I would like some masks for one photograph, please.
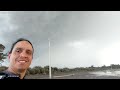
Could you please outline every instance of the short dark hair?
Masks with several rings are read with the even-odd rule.
[[[14,47],[18,42],[22,41],[26,41],[30,43],[33,49],[33,53],[34,51],[34,49],[32,43],[28,40],[24,38],[20,38],[16,40],[12,45],[9,53],[11,54]]]

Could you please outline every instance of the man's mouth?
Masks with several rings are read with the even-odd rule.
[[[17,62],[25,63],[27,61],[19,61]]]
[[[29,62],[25,60],[20,60],[17,62],[24,63]]]

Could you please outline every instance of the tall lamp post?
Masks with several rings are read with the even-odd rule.
[[[51,61],[50,48],[50,39],[48,37],[49,45],[49,79],[51,79]]]

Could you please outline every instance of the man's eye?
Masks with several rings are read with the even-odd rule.
[[[16,51],[19,52],[19,50]]]
[[[16,52],[20,52],[20,50],[16,50]]]
[[[27,54],[31,55],[32,53],[33,52],[29,52],[28,50]]]

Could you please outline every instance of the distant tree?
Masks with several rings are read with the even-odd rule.
[[[33,67],[34,72],[35,70],[35,74],[43,74],[44,73],[44,69],[40,66],[35,66],[36,67]]]
[[[0,71],[3,71],[7,69],[9,67],[3,66],[1,68],[0,66]]]
[[[49,66],[44,66],[44,73],[48,74],[49,72]]]
[[[94,65],[91,65],[91,68],[94,68]]]
[[[51,70],[53,74],[57,73],[59,71],[57,67],[52,67]]]
[[[0,45],[0,66],[3,61],[3,59],[6,59],[7,54],[4,54],[3,52],[5,48],[5,46],[1,44]]]
[[[69,72],[69,68],[65,67],[64,69],[63,67],[63,72]]]

